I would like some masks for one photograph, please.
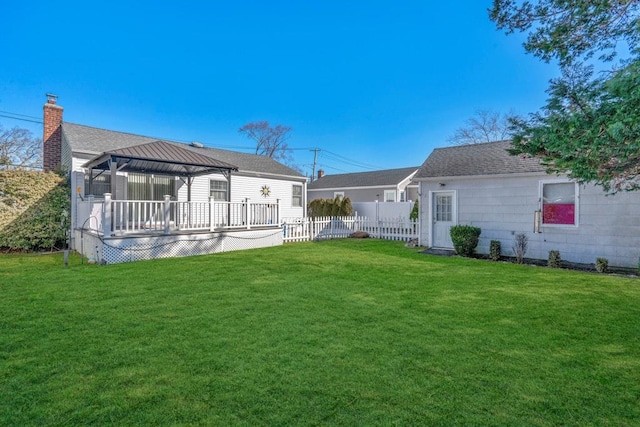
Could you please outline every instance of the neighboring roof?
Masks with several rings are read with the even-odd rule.
[[[307,189],[310,190],[331,189],[355,187],[370,187],[393,186],[397,185],[401,182],[409,177],[418,170],[418,166],[410,167],[358,173],[354,173],[326,175],[308,184]]]
[[[235,166],[189,150],[179,144],[159,141],[109,151],[88,162],[83,166],[87,168],[109,170],[111,162],[116,162],[118,170],[130,172],[141,172],[170,175],[189,176],[194,176],[223,171],[238,170]]]
[[[149,137],[121,132],[102,129],[65,122],[62,126],[62,131],[65,139],[73,152],[85,153],[96,156],[106,152],[156,142],[158,138]],[[297,171],[274,160],[270,157],[206,147],[194,147],[187,144],[169,141],[191,151],[237,167],[239,171],[259,174],[278,175],[292,177],[305,180],[304,176]]]
[[[519,155],[512,156],[506,150],[511,148],[511,140],[440,148],[435,149],[422,165],[414,177],[414,179],[442,177],[491,175],[539,172],[544,172],[545,168],[541,165],[538,159]]]

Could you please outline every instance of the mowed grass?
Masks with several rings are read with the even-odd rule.
[[[585,425],[640,425],[640,279],[457,258],[426,256],[395,242],[349,239],[177,259],[167,259],[109,266],[80,265],[80,258],[72,258],[70,267],[63,267],[61,255],[0,255],[0,425],[506,425],[510,426]]]

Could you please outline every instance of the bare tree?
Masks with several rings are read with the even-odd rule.
[[[510,118],[516,117],[515,113],[501,114],[497,112],[489,110],[478,110],[474,115],[465,121],[465,125],[457,129],[453,135],[447,140],[454,145],[464,145],[504,140],[510,138]]]
[[[10,129],[5,129],[0,123],[0,169],[15,167],[34,168],[41,167],[42,163],[42,140],[34,136],[32,132],[24,128],[14,127]]]
[[[259,121],[246,124],[239,129],[239,133],[246,135],[249,138],[256,142],[256,147],[255,154],[268,156],[276,160],[289,160],[290,154],[290,150],[287,143],[289,137],[289,133],[293,128],[280,125],[273,127],[270,126],[268,121]]]

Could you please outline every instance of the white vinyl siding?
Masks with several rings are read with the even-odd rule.
[[[235,175],[232,173],[230,179],[230,202],[239,202],[244,201],[248,198],[254,203],[275,203],[279,198],[281,209],[281,218],[302,217],[304,214],[304,199],[301,207],[294,207],[292,200],[292,184],[296,184],[302,186],[302,194],[304,198],[305,189],[304,184],[289,180],[283,180],[268,178],[261,178],[250,176]],[[191,190],[191,201],[208,201],[210,194],[210,180],[221,180],[225,179],[221,174],[212,174],[210,175],[195,177]],[[186,184],[179,180],[179,200],[183,201],[187,201],[187,188]],[[261,188],[266,185],[270,190],[269,196],[265,197],[261,195]]]
[[[512,248],[516,234],[524,233],[528,238],[528,249],[525,257],[546,260],[550,250],[559,250],[564,261],[593,264],[598,256],[608,258],[610,265],[637,268],[640,245],[640,216],[635,213],[640,211],[640,192],[619,193],[608,197],[601,187],[590,185],[578,185],[576,191],[576,226],[542,225],[539,233],[534,232],[535,228],[536,212],[542,208],[540,182],[555,182],[541,174],[528,176],[498,177],[463,177],[448,180],[445,188],[457,191],[457,223],[479,227],[482,231],[477,251],[481,254],[488,254],[491,239],[501,241],[504,256],[513,256]],[[421,242],[426,245],[429,241],[429,191],[439,191],[441,179],[420,182],[420,202]]]

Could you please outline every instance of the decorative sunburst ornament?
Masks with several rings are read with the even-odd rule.
[[[260,191],[260,193],[263,197],[267,198],[266,197],[270,196],[271,191],[269,187],[267,185],[263,185]]]

